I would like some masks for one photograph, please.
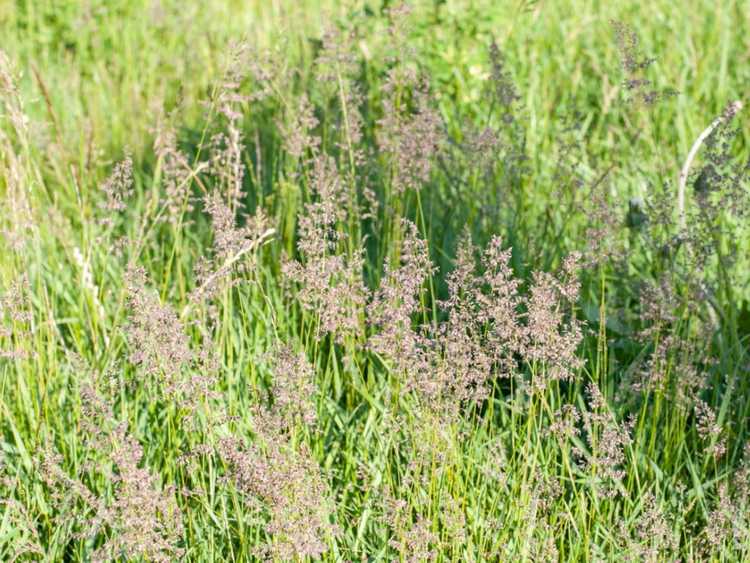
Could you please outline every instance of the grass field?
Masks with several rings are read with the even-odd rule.
[[[750,561],[750,191],[749,119],[750,11],[743,1],[638,2],[489,0],[350,1],[5,0],[0,5],[0,555],[2,561]]]

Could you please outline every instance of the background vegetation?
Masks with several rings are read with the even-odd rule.
[[[406,8],[392,2],[62,1],[0,1],[0,194],[0,306],[1,556],[3,560],[271,560],[742,561],[750,551],[747,344],[750,328],[747,110],[726,110],[745,96],[750,78],[750,22],[744,2],[634,2],[417,0]],[[684,214],[678,206],[678,174],[696,137],[717,117],[718,126],[702,146],[689,175]]]

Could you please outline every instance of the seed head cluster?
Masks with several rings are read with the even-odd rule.
[[[553,140],[540,136],[523,110],[512,57],[492,40],[484,64],[437,74],[421,27],[413,24],[421,9],[401,4],[348,14],[366,25],[329,24],[293,56],[284,33],[267,53],[242,42],[232,43],[208,95],[199,129],[183,126],[179,113],[160,111],[154,139],[103,172],[94,165],[96,148],[82,146],[86,158],[34,138],[9,59],[0,51],[0,206],[4,247],[0,251],[0,430],[0,559],[123,561],[250,560],[537,561],[580,560],[747,560],[750,555],[750,449],[746,441],[748,308],[746,219],[750,164],[735,158],[741,103],[729,104],[705,142],[702,168],[688,174],[693,190],[675,211],[668,180],[622,198],[620,161],[603,170],[588,149],[599,129],[609,130],[611,115],[572,116]],[[614,21],[626,109],[622,127],[643,122],[632,111],[669,100],[676,92],[656,89],[648,75],[654,69],[633,28]],[[65,138],[41,72],[33,71],[55,136]],[[437,2],[432,17],[458,29],[467,16]],[[446,42],[445,61],[457,55]]]

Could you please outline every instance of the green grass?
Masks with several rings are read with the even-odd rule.
[[[259,510],[231,477],[235,468],[222,446],[231,436],[272,466],[280,495],[301,506],[306,495],[288,469],[310,452],[305,486],[312,490],[319,477],[326,501],[314,507],[341,533],[321,535],[327,560],[548,561],[684,560],[743,561],[749,557],[747,416],[750,412],[747,342],[750,331],[748,218],[731,210],[726,185],[715,213],[690,189],[687,240],[675,242],[677,172],[695,138],[731,101],[743,99],[750,75],[750,27],[743,2],[623,2],[419,1],[408,18],[407,53],[397,53],[380,3],[135,0],[82,2],[12,0],[0,4],[0,31],[18,91],[0,86],[1,289],[0,423],[2,455],[0,559],[89,561],[107,541],[129,541],[129,523],[115,519],[93,532],[89,522],[96,511],[82,491],[159,523],[141,538],[167,537],[175,515],[116,503],[139,491],[175,502],[184,526],[175,543],[189,561],[252,561],[260,545],[272,545],[279,560],[285,534],[266,530],[273,511],[266,495]],[[314,108],[322,150],[337,162],[345,195],[328,253],[354,265],[354,276],[373,291],[409,249],[400,218],[414,221],[437,269],[424,283],[412,326],[446,321],[443,308],[460,241],[468,233],[480,249],[500,234],[525,298],[534,286],[534,272],[558,272],[568,253],[582,251],[586,260],[617,254],[580,270],[580,295],[563,316],[586,322],[575,378],[529,393],[522,387],[548,376],[549,366],[518,357],[512,378],[491,377],[486,399],[449,417],[418,392],[405,390],[407,375],[367,344],[378,329],[365,324],[365,307],[356,308],[353,328],[338,338],[324,333],[324,310],[304,308],[301,288],[282,273],[285,260],[309,258],[297,250],[301,224],[316,198],[312,165],[286,150],[283,133],[294,124],[303,92]],[[236,130],[244,138],[242,202],[252,214],[262,209],[275,233],[239,257],[211,298],[191,302],[200,258],[213,258],[215,268],[235,258],[221,254],[210,216],[201,203],[178,202],[172,221],[165,221],[170,161],[153,149],[158,126],[170,125],[186,158],[184,184],[195,198],[228,191],[219,174],[199,164],[211,154],[213,135]],[[397,165],[379,148],[387,72],[396,63],[418,69],[427,79],[432,105],[450,139],[417,190],[397,191]],[[171,392],[165,382],[171,373],[182,383],[212,370],[197,361],[176,372],[164,356],[152,374],[134,360],[133,323],[138,323],[125,279],[129,262],[144,266],[160,304],[174,313],[193,352],[208,350],[218,362],[211,394]],[[258,405],[280,405],[273,356],[282,344],[302,353],[314,368],[313,392],[295,396],[302,406],[311,400],[319,423],[314,427],[293,416],[281,439],[263,424]],[[678,91],[650,107],[629,103],[611,20],[624,21],[637,32],[643,54],[656,58],[644,73],[654,89]],[[333,65],[333,81],[318,80],[314,63],[328,22],[352,31],[353,68]],[[237,91],[246,95],[270,85],[270,96],[236,102],[237,123],[219,111],[233,42],[244,40],[258,51],[243,59]],[[128,154],[133,159],[133,193],[118,212],[102,210],[103,182]],[[520,99],[509,109],[491,97],[489,45],[497,41]],[[471,128],[496,127],[500,143],[489,166],[461,148]],[[142,447],[141,476],[130,484],[119,452],[130,451],[123,429]],[[748,159],[747,108],[727,149],[736,164]],[[644,290],[661,287],[665,321],[644,320]],[[549,433],[565,404],[582,414],[572,435]],[[629,201],[642,198],[650,221],[641,228],[627,227]],[[249,72],[268,50],[274,55],[270,79],[260,83]],[[612,231],[604,249],[592,250],[589,228],[609,223]],[[661,374],[658,386],[637,388],[638,373],[650,369]],[[155,560],[156,550],[121,552],[121,560]],[[413,111],[417,97],[399,90],[396,109]],[[91,380],[112,414],[96,409],[87,388]],[[700,419],[699,398],[715,413],[715,422]],[[351,130],[354,110],[362,113],[361,140]],[[746,182],[731,196],[748,210]],[[151,330],[146,342],[163,338],[169,320]],[[625,427],[631,439],[607,458]],[[368,196],[370,188],[380,207],[366,216]],[[184,463],[181,457],[204,444],[209,447]],[[589,384],[596,385],[605,399],[591,398]],[[295,524],[304,526],[316,517],[306,512]],[[727,447],[722,456],[710,453],[719,442]],[[354,86],[362,98],[354,105],[349,97]],[[59,474],[48,468],[57,453]],[[671,220],[659,221],[659,205]]]

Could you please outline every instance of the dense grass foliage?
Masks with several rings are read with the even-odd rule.
[[[750,558],[750,388],[747,347],[750,334],[750,162],[745,94],[750,74],[750,25],[743,2],[629,3],[557,1],[284,2],[133,0],[70,2],[17,0],[0,5],[0,231],[0,492],[0,559],[47,561],[355,561],[741,561]]]

